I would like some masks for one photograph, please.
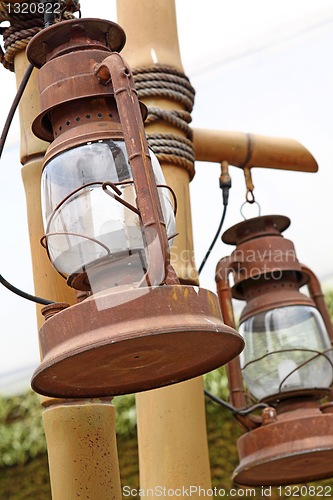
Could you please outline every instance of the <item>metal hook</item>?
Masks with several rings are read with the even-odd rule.
[[[258,217],[262,216],[261,215],[261,208],[258,202],[254,200],[252,202],[248,201],[246,201],[241,205],[240,212],[244,220],[248,220],[247,219],[244,215],[243,210],[244,205],[248,204],[246,203],[253,204],[255,203],[258,207],[259,212]]]

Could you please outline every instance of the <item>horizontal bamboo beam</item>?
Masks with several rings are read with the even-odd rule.
[[[305,172],[318,172],[318,165],[315,159],[307,149],[295,140],[287,138],[279,138],[239,132],[224,131],[193,128],[195,156],[197,161],[204,161],[221,163],[222,161],[226,161],[231,165],[239,167],[258,167]]]

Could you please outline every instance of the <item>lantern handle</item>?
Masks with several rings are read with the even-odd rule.
[[[243,211],[244,206],[248,203],[251,204],[256,204],[258,208],[258,216],[256,217],[260,217],[261,215],[261,207],[259,203],[253,197],[253,201],[249,201],[247,200],[242,204],[240,208],[240,212],[244,220],[248,220],[247,219],[244,214]]]
[[[137,197],[137,204],[145,231],[148,255],[148,268],[145,280],[140,281],[140,286],[146,284],[153,286],[162,284],[167,276],[170,263],[170,252],[163,215],[151,162],[148,146],[133,77],[130,69],[118,52],[113,52],[95,67],[95,74],[99,82],[104,85],[112,83],[114,94],[122,128]]]
[[[332,345],[333,345],[333,327],[329,312],[326,304],[323,291],[322,291],[320,283],[317,277],[313,271],[305,265],[301,264],[301,270],[308,275],[310,279],[307,285],[310,295],[313,300],[323,319],[325,325]]]
[[[216,269],[216,273],[215,280],[217,284],[217,289],[223,320],[226,325],[236,329],[232,304],[232,293],[229,281],[229,275],[233,270],[230,266],[230,257],[225,257],[218,262]],[[226,368],[228,380],[230,399],[232,405],[239,409],[246,407],[246,399],[243,384],[243,380],[240,366],[239,355],[226,364]],[[248,415],[243,416],[235,413],[234,416],[236,419],[245,429],[250,430],[256,428],[261,425],[262,421],[260,417]]]

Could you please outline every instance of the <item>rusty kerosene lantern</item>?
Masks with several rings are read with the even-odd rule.
[[[130,69],[118,53],[125,43],[125,34],[117,24],[105,20],[81,19],[63,22],[45,29],[31,40],[27,50],[28,59],[39,69],[38,81],[41,112],[33,124],[33,131],[39,138],[52,142],[45,156],[42,179],[42,205],[45,233],[42,242],[54,267],[67,281],[68,285],[91,296],[73,306],[65,308],[58,304],[46,308],[47,320],[40,330],[40,339],[43,361],[32,377],[32,388],[42,394],[59,397],[97,397],[143,391],[189,379],[228,362],[242,350],[244,342],[234,329],[224,326],[216,295],[199,287],[181,286],[170,264],[169,247],[175,235],[173,204],[158,161],[147,145],[140,108]]]
[[[247,431],[238,441],[240,464],[235,471],[233,479],[236,484],[251,486],[258,485],[279,485],[310,481],[333,476],[333,403],[326,403],[320,406],[320,400],[329,395],[333,376],[333,364],[332,347],[333,335],[332,326],[318,280],[310,270],[298,262],[292,242],[284,238],[281,233],[288,228],[290,221],[287,217],[274,215],[255,218],[240,223],[226,231],[222,238],[225,243],[237,246],[231,255],[218,262],[216,273],[217,288],[224,320],[229,326],[234,326],[231,298],[246,300],[247,304],[241,314],[239,331],[245,340],[245,348],[240,357],[231,361],[227,366],[231,401],[238,409],[247,405],[243,387],[242,374],[248,390],[255,399],[268,404],[260,416],[235,416]],[[299,292],[299,288],[307,283],[311,298]],[[228,277],[231,272],[234,277],[234,285],[231,291]]]

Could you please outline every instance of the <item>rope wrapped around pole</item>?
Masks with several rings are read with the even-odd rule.
[[[44,8],[42,3],[37,0],[29,0],[22,5],[19,3],[11,3],[0,1],[0,23],[7,21],[11,23],[9,27],[1,27],[0,32],[3,36],[4,42],[4,50],[0,45],[0,61],[6,69],[14,72],[14,57],[19,51],[24,50],[32,37],[44,28]],[[63,15],[64,20],[71,19],[75,16],[70,12],[64,10]],[[79,4],[77,0],[71,0],[72,8],[73,12],[79,9]],[[59,1],[61,11],[67,8],[67,4],[66,0]],[[58,12],[56,22],[58,22],[61,16]]]
[[[148,143],[159,160],[180,166],[188,171],[191,181],[195,173],[194,167],[195,155],[192,141],[193,137],[192,131],[189,125],[191,121],[191,113],[194,103],[195,91],[188,78],[185,74],[170,66],[157,64],[152,66],[137,68],[133,70],[134,79],[139,99],[143,99],[146,97],[159,97],[168,98],[183,105],[186,110],[169,110],[154,106],[148,106],[148,116],[145,123],[148,125],[158,121],[163,121],[171,124],[181,131],[183,135],[177,134],[147,134]]]

